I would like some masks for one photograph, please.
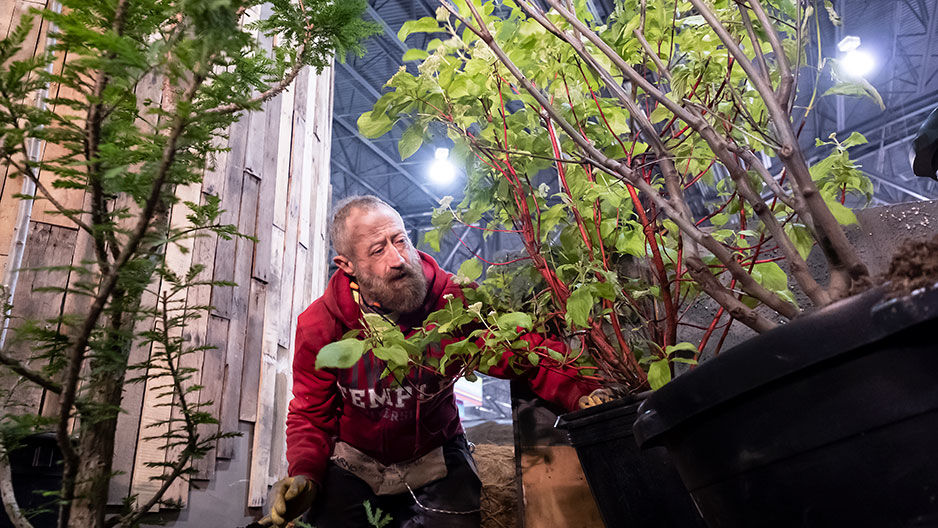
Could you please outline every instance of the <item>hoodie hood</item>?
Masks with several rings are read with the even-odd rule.
[[[351,279],[343,270],[338,270],[331,277],[322,298],[327,309],[334,318],[339,321],[348,329],[361,328],[361,309],[352,296],[350,287]],[[424,252],[418,251],[418,255],[421,261],[422,269],[428,285],[428,290],[420,312],[404,315],[401,319],[401,325],[412,326],[421,323],[428,314],[438,308],[442,297],[453,283],[450,279],[453,275],[444,271],[432,257]]]

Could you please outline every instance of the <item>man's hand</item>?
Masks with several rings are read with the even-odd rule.
[[[606,389],[601,388],[595,390],[588,395],[581,396],[578,402],[579,408],[582,409],[606,403],[613,400],[613,396],[612,392]]]
[[[308,510],[315,499],[317,492],[316,484],[312,481],[303,476],[296,476],[282,479],[275,484],[271,490],[269,497],[270,509],[268,516],[259,521],[259,525],[282,528]]]

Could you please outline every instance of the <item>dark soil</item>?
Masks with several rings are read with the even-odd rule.
[[[474,454],[474,458],[483,484],[481,504],[482,512],[482,528],[515,528],[517,524],[518,491],[515,473],[514,445],[476,444]]]
[[[917,289],[935,285],[938,280],[938,233],[930,239],[905,240],[897,249],[887,271],[882,277],[883,282],[887,283],[891,296],[895,297],[908,294]]]

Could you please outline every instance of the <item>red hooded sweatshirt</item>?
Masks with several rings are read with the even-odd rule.
[[[324,294],[299,316],[293,367],[294,379],[293,398],[289,406],[286,431],[288,470],[290,476],[303,475],[321,483],[336,439],[343,441],[385,464],[407,461],[422,456],[463,431],[459,418],[452,387],[439,391],[448,380],[424,371],[412,372],[402,387],[392,387],[391,377],[379,378],[386,364],[369,351],[351,368],[317,370],[314,365],[318,351],[350,330],[362,328],[361,309],[352,296],[349,277],[340,270],[332,276]],[[490,369],[489,375],[502,378],[525,377],[537,395],[567,409],[575,409],[579,398],[596,388],[595,384],[577,376],[576,371],[563,368],[546,360],[518,375],[507,362],[514,352],[507,349],[501,362]],[[429,289],[423,308],[424,315],[446,306],[445,294],[462,297],[461,289],[430,255],[419,252]],[[545,345],[562,352],[563,344],[533,333],[522,337],[533,346]],[[419,399],[412,386],[421,387],[423,394],[437,394],[431,399]]]

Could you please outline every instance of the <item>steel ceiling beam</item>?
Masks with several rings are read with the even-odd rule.
[[[381,94],[360,74],[347,63],[340,63],[339,66],[341,70],[352,78],[355,82],[359,84],[361,88],[376,99],[380,98]]]
[[[909,188],[891,181],[883,177],[873,174],[868,171],[863,171],[870,179],[879,183],[884,186],[891,188],[920,201],[928,201],[932,199],[917,192]]]
[[[373,194],[383,199],[392,205],[396,205],[389,198],[386,193],[380,191],[375,187],[361,178],[351,169],[345,165],[333,159],[332,164],[341,171],[342,171],[345,176],[351,179]]]
[[[929,64],[931,61],[931,53],[934,34],[936,30],[936,22],[938,22],[938,6],[932,6],[936,8],[928,18],[927,6],[925,6],[926,16],[930,22],[926,26],[926,43],[923,55],[921,68],[919,70],[919,76],[918,91],[920,92],[924,90],[928,80]]]
[[[406,45],[398,39],[397,34],[390,26],[370,4],[366,11],[369,16],[383,28],[385,34],[402,52],[406,52],[408,49]]]
[[[394,170],[414,185],[427,196],[435,207],[440,201],[440,197],[415,176],[401,167],[398,163],[386,153],[375,145],[368,139],[361,135],[356,126],[350,123],[343,118],[338,117],[334,117],[333,121],[356,138],[365,146],[381,159],[394,168]]]

